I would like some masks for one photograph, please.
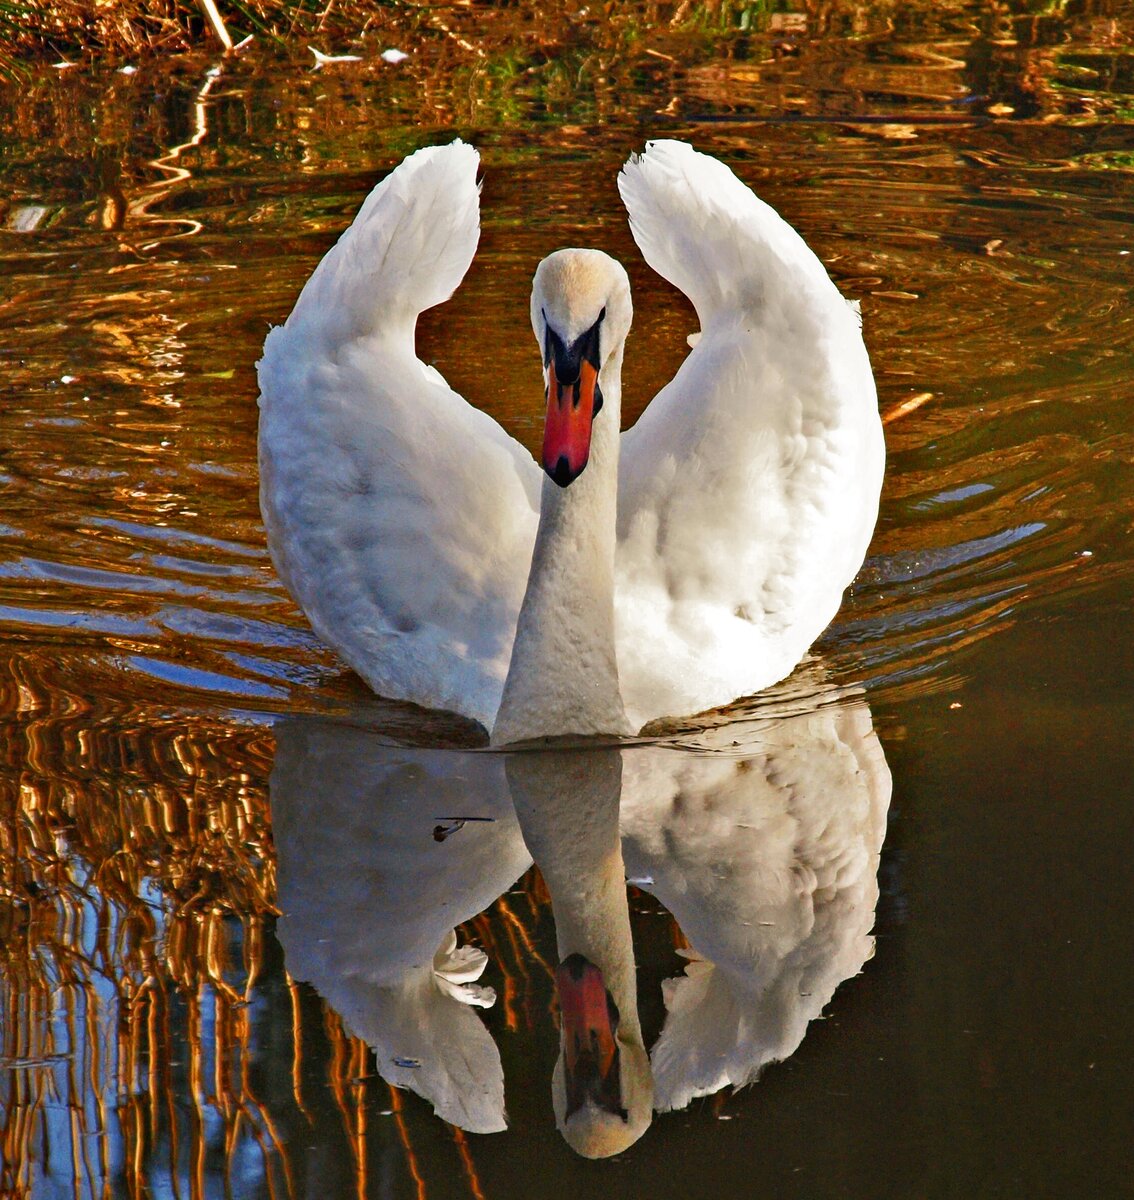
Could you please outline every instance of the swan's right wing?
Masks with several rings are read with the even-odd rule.
[[[701,323],[700,339],[678,372],[621,440],[616,624],[623,697],[632,720],[699,712],[754,692],[787,675],[832,618],[864,555],[876,519],[884,450],[873,378],[858,319],[802,238],[722,163],[679,142],[659,141],[627,164],[618,180],[635,239],[651,267],[691,298]]]
[[[530,455],[489,416],[465,403],[414,351],[414,328],[420,311],[448,299],[472,261],[479,234],[478,155],[472,147],[456,142],[411,155],[372,191],[351,226],[318,266],[284,326],[271,330],[259,368],[261,504],[275,566],[314,627],[380,695],[463,713],[491,726],[505,678],[537,522],[539,471]]]

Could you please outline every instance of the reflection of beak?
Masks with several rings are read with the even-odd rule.
[[[548,364],[548,395],[542,461],[545,471],[561,487],[567,487],[583,470],[588,462],[593,417],[596,411],[597,369],[585,359],[580,363],[577,377],[572,382],[560,383],[554,360]]]
[[[626,1121],[629,1115],[622,1105],[618,1044],[615,1039],[619,1018],[618,1009],[606,988],[600,969],[580,954],[572,954],[559,966],[556,977],[562,1024],[561,1029],[566,1097],[566,1119],[588,1102]]]

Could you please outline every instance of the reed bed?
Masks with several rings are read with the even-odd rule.
[[[504,5],[464,0],[448,5],[413,4],[403,0],[94,0],[0,0],[0,55],[10,68],[31,61],[121,60],[206,49],[230,51],[252,41],[300,54],[312,39],[344,51],[372,43],[418,51],[431,42],[450,42],[473,58],[496,60],[504,66],[526,46],[545,44],[552,58],[561,46],[582,40],[607,51],[634,43],[646,32],[754,33],[774,28],[789,32],[803,19],[815,30],[832,21],[851,29],[889,9],[934,11],[932,0],[915,0],[899,5],[897,0],[810,0],[796,5],[774,0],[734,3],[729,0],[679,0],[669,3],[616,0],[581,5],[575,0],[518,1]]]

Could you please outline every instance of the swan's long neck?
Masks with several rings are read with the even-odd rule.
[[[614,642],[613,579],[616,532],[621,360],[621,348],[612,353],[602,371],[603,409],[594,419],[589,463],[566,489],[544,477],[539,522],[525,596],[521,606],[509,670],[491,737],[493,745],[562,734],[631,734],[621,698]]]

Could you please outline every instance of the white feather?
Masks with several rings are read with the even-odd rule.
[[[471,407],[415,355],[413,331],[418,314],[450,296],[470,264],[479,234],[476,151],[460,142],[417,152],[372,191],[355,221],[315,270],[285,325],[270,332],[259,367],[261,503],[276,567],[316,629],[381,695],[462,712],[490,725],[499,702],[535,532],[539,473],[529,454],[487,415]]]
[[[801,237],[723,165],[680,142],[652,142],[618,179],[635,238],[651,266],[690,296],[702,323],[701,336],[676,375],[622,439],[615,613],[623,697],[632,722],[668,713],[691,713],[764,688],[789,673],[833,616],[865,553],[876,518],[885,455],[873,378],[855,316]]]

